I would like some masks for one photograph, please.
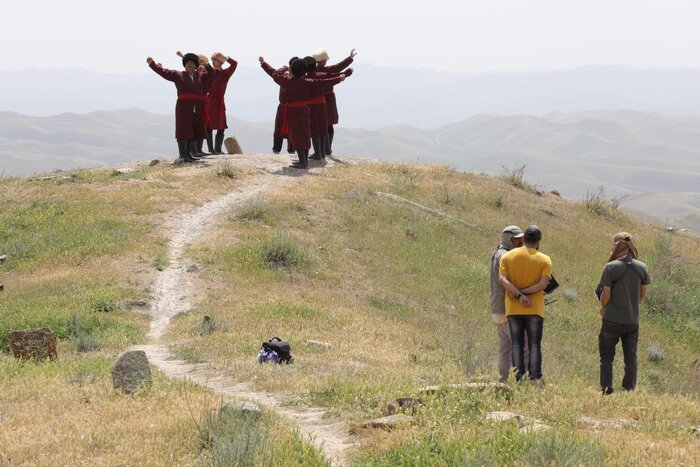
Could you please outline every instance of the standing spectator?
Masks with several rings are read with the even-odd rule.
[[[600,297],[602,324],[599,336],[600,370],[600,384],[603,395],[613,394],[613,363],[617,342],[621,340],[624,359],[624,374],[622,386],[625,391],[635,390],[637,377],[637,349],[639,333],[639,306],[644,300],[650,279],[647,267],[644,263],[638,260],[639,254],[630,234],[625,231],[614,236],[613,248],[601,277],[602,292]]]
[[[215,52],[211,57],[213,66],[216,72],[215,78],[212,80],[206,102],[206,108],[209,121],[208,122],[207,144],[209,152],[213,154],[223,154],[222,147],[225,135],[225,131],[228,127],[227,125],[225,99],[224,98],[228,82],[235,71],[237,67],[237,62],[229,56],[228,57],[219,52]],[[228,63],[228,67],[224,69],[221,65]],[[216,130],[215,143],[214,140],[213,130]]]
[[[491,317],[497,331],[499,344],[498,349],[498,368],[501,380],[503,382],[507,381],[510,370],[513,366],[512,349],[512,344],[508,320],[505,313],[505,291],[499,281],[499,266],[500,260],[504,254],[513,249],[522,246],[523,238],[523,231],[518,226],[512,225],[505,228],[502,232],[502,239],[492,257],[490,270],[491,288],[490,304],[491,310]]]
[[[542,234],[538,226],[530,225],[525,230],[523,240],[523,248],[516,248],[504,254],[500,261],[499,271],[501,284],[507,292],[506,299],[506,310],[512,341],[512,349],[516,372],[516,380],[520,380],[526,373],[526,367],[524,360],[525,334],[528,334],[529,362],[527,369],[530,379],[542,385],[542,363],[541,344],[543,331],[544,309],[544,291],[552,275],[552,266],[551,259],[539,251]]]

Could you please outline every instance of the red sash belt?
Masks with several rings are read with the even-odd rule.
[[[205,100],[205,96],[200,95],[195,93],[183,93],[178,95],[178,100],[199,100],[204,104]],[[206,110],[206,106],[202,105],[202,112],[205,124],[207,124],[210,120]]]
[[[317,105],[324,104],[326,103],[325,98],[324,96],[320,96],[307,101],[305,102],[309,105]]]
[[[283,136],[287,136],[289,133],[288,119],[289,108],[302,108],[307,107],[307,101],[297,101],[295,102],[290,102],[284,105],[284,116],[283,121],[282,132],[281,130]]]

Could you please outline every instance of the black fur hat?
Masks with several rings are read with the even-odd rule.
[[[317,62],[316,59],[311,56],[306,56],[308,57],[304,57],[303,61],[304,61],[306,65],[307,73],[312,73],[316,70],[317,66]]]
[[[187,53],[183,56],[182,61],[183,67],[185,66],[188,61],[192,61],[195,65],[195,66],[199,66],[199,57],[197,54],[191,53]]]
[[[291,73],[296,77],[302,77],[306,74],[307,70],[307,66],[304,60],[298,59],[292,62],[290,66]]]

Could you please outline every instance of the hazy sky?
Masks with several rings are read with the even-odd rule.
[[[255,65],[260,54],[276,65],[291,56],[307,54],[318,47],[327,47],[333,59],[342,59],[354,46],[359,51],[359,61],[378,65],[428,67],[440,70],[466,72],[568,68],[592,64],[615,64],[645,67],[700,67],[700,2],[696,0],[434,0],[411,3],[404,1],[353,0],[347,2],[306,0],[284,2],[267,0],[232,1],[96,1],[75,0],[39,1],[3,1],[0,34],[5,59],[1,69],[52,68],[83,68],[97,71],[134,73],[146,71],[145,59],[149,54],[170,68],[178,65],[175,50],[211,53],[218,49],[249,65]]]

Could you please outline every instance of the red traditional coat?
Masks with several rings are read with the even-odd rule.
[[[228,82],[237,67],[237,62],[233,59],[229,57],[227,60],[230,66],[225,69],[216,70],[216,77],[212,80],[206,102],[207,113],[209,118],[208,127],[211,130],[223,130],[227,128],[225,99],[224,98]]]
[[[191,76],[185,71],[178,71],[163,68],[154,61],[148,66],[163,78],[174,83],[177,90],[178,98],[175,110],[176,124],[175,139],[206,139],[206,125],[204,113],[204,92],[210,80],[214,75],[214,70],[210,65],[206,65],[207,73],[196,72]]]
[[[284,88],[288,102],[286,114],[289,133],[289,138],[296,150],[309,150],[311,146],[310,141],[309,112],[307,101],[315,94],[326,88],[328,86],[332,86],[341,82],[340,77],[325,79],[299,78],[295,77],[288,73],[273,73],[272,78],[280,87]],[[263,62],[263,69],[270,66]]]
[[[279,102],[276,113],[273,137],[278,138],[287,137],[287,134],[283,133],[284,119],[287,103],[286,93],[284,88],[280,87],[279,94]],[[283,73],[288,71],[288,67],[284,67],[276,69],[264,62],[260,65],[266,73],[271,77],[276,73]]]
[[[325,91],[327,118],[329,126],[339,123],[339,117],[336,100],[336,97],[332,86],[328,86]],[[339,73],[352,64],[354,60],[352,57],[348,57],[335,65],[318,67],[316,72],[323,73]]]

